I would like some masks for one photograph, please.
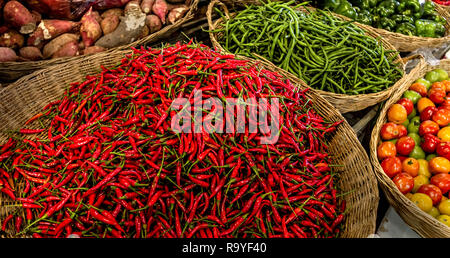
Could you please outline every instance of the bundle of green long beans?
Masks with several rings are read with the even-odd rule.
[[[365,31],[352,23],[333,16],[327,11],[317,9],[311,10],[302,3],[292,7],[295,1],[287,2],[273,2],[269,1],[256,5],[248,5],[234,16],[227,18],[218,8],[214,9],[222,15],[223,22],[220,28],[213,31],[219,35],[218,41],[224,49],[232,53],[254,58],[262,57],[279,67],[297,76],[313,88],[336,93],[351,95],[375,93],[382,91],[390,87],[404,75],[399,63],[394,62],[398,56],[395,50],[386,50],[380,40],[368,35]],[[302,5],[303,10],[299,10]]]

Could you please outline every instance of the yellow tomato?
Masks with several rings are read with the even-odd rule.
[[[405,193],[405,197],[407,197],[410,201],[411,199],[411,198],[413,195],[414,194],[410,192],[406,194]]]
[[[430,99],[426,97],[423,97],[419,99],[417,103],[417,108],[420,114],[426,107],[430,106],[434,106],[433,107],[435,106],[434,102],[430,100]]]
[[[433,206],[432,204],[432,200],[428,195],[421,193],[414,193],[412,197],[411,196],[411,201],[415,204],[423,211],[428,213],[429,212],[430,212]]]
[[[412,191],[414,193],[418,192],[417,191],[420,187],[421,186],[425,184],[429,184],[429,178],[423,175],[419,175],[415,177],[414,178],[414,185]]]
[[[450,140],[450,126],[447,126],[442,128],[438,131],[437,136],[442,142],[449,142]]]
[[[450,227],[450,216],[448,215],[441,215],[437,217],[438,221],[442,222],[443,223],[449,227]]]
[[[388,121],[397,124],[403,124],[407,119],[407,113],[406,109],[403,105],[399,104],[396,103],[391,106],[388,111],[387,116]]]
[[[418,175],[422,175],[428,178],[432,177],[431,176],[431,174],[429,170],[428,161],[424,159],[418,159],[419,164],[419,168]]]
[[[438,206],[439,211],[441,214],[448,215],[450,216],[450,200],[448,199],[444,201],[441,201]]]
[[[429,214],[432,216],[436,218],[440,215],[441,215],[438,209],[439,208],[433,207],[432,208],[428,213]]]

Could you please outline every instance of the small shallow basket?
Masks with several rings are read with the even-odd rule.
[[[73,57],[65,57],[45,60],[17,62],[0,62],[0,83],[8,83],[16,80],[23,76],[31,73],[37,70],[45,68],[54,65],[64,63],[70,61],[82,59],[89,55],[80,55]],[[115,48],[111,48],[103,52],[110,53],[117,50],[122,50],[131,47],[152,43],[169,37],[184,24],[194,18],[198,7],[199,0],[192,0],[189,6],[189,11],[180,19],[173,24],[166,25],[162,29],[143,38],[135,41],[127,45],[120,46]]]
[[[364,238],[375,233],[376,218],[379,196],[377,182],[371,166],[368,155],[358,140],[353,130],[340,113],[329,103],[314,91],[308,91],[307,96],[311,99],[318,114],[332,122],[344,120],[333,133],[329,134],[326,140],[332,159],[332,163],[338,165],[335,170],[339,178],[337,185],[345,195],[341,198],[345,200],[347,209],[340,237],[347,238]],[[40,70],[23,77],[8,87],[0,90],[0,140],[0,144],[5,143],[7,139],[6,131],[16,130],[22,127],[29,118],[40,111],[48,103],[61,97],[70,83],[85,80],[86,75],[95,74],[101,71],[100,66],[112,67],[118,64],[130,50],[124,50],[111,53],[101,53],[97,55]],[[12,212],[12,208],[7,209],[0,204],[0,220]],[[0,203],[11,203],[8,197],[0,192]],[[300,81],[294,80],[292,83],[305,90],[306,86]]]
[[[405,91],[409,89],[410,85],[416,80],[423,77],[429,71],[437,68],[441,68],[450,71],[450,60],[441,61],[439,65],[435,66],[428,65],[422,58],[420,63],[413,69],[399,90],[393,94],[391,98],[387,101],[380,113],[371,135],[370,150],[371,161],[374,167],[374,171],[382,190],[386,196],[389,203],[409,226],[422,237],[431,238],[450,238],[450,228],[420,209],[404,195],[401,193],[393,182],[384,172],[377,157],[377,145],[381,142],[380,135],[380,131],[383,124],[387,122],[386,118],[389,107],[398,101],[402,96]]]
[[[353,95],[341,94],[315,89],[321,95],[342,113],[359,111],[375,105],[389,98],[389,97],[402,83],[406,74],[405,67],[407,59],[402,59],[398,52],[395,62],[397,62],[400,69],[404,72],[404,76],[402,78],[389,88],[376,93]],[[240,0],[238,1],[226,0],[222,2],[218,0],[212,0],[208,7],[207,15],[210,33],[209,33],[212,44],[217,50],[225,53],[227,52],[218,41],[218,38],[222,37],[223,33],[213,33],[212,31],[222,28],[222,17],[213,22],[213,10],[216,5],[220,5],[224,10],[226,16],[231,17],[236,14],[229,13],[227,5],[235,7],[253,4],[258,4],[258,1],[252,0]],[[280,68],[269,61],[259,57],[259,59],[272,69],[290,78],[295,78],[297,76],[285,70]],[[380,40],[386,50],[396,50],[389,42],[382,38]],[[364,28],[367,34],[375,38],[381,37],[372,28],[368,28]],[[247,59],[251,59],[248,57],[240,56],[240,58]],[[311,10],[315,9],[311,7],[307,8]],[[394,55],[396,53],[390,53],[390,55]],[[306,8],[305,9],[300,9],[306,12]],[[360,25],[355,23],[357,25],[361,27]]]
[[[418,49],[423,48],[434,48],[439,47],[444,44],[450,42],[450,7],[445,7],[441,5],[435,4],[435,9],[440,15],[446,19],[445,29],[446,29],[444,36],[439,38],[424,37],[414,36],[410,36],[399,33],[389,31],[384,29],[378,28],[373,27],[369,25],[356,22],[354,23],[359,26],[366,29],[370,29],[379,34],[383,38],[394,46],[398,51],[403,52],[412,52]],[[349,18],[341,15],[335,14],[345,19],[350,20]]]

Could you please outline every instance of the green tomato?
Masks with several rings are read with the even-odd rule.
[[[425,79],[429,81],[431,83],[433,83],[439,81],[440,77],[441,77],[440,73],[434,70],[427,72],[425,76]]]
[[[411,119],[409,125],[408,123],[407,129],[408,133],[417,133],[419,132],[419,128],[421,123],[420,118],[420,116],[416,116]]]
[[[439,74],[439,78],[438,81],[442,81],[448,79],[449,77],[448,73],[446,73],[448,72],[440,68],[435,69],[433,70]]]
[[[401,124],[407,128],[409,124],[409,119],[407,118],[404,123]]]
[[[415,158],[416,159],[425,159],[426,155],[425,153],[421,147],[416,145],[413,149],[409,155],[409,157]]]
[[[414,117],[416,116],[417,112],[415,108],[414,108],[412,112],[407,116],[407,118],[409,121]]]
[[[414,82],[419,83],[420,83],[426,86],[427,90],[429,89],[432,83],[431,83],[427,80],[423,78],[420,78],[418,79]]]
[[[433,158],[437,156],[437,155],[433,153],[434,154],[429,154],[426,156],[426,160],[429,161]]]
[[[388,141],[393,143],[395,145],[398,140],[399,139],[390,139],[392,140],[388,140]]]
[[[403,95],[403,97],[410,99],[413,103],[414,104],[416,104],[421,97],[422,97],[418,92],[411,90],[406,90]]]
[[[418,133],[414,133],[410,132],[412,133],[408,133],[408,136],[412,138],[414,140],[415,144],[415,145],[420,146],[422,138],[421,140],[421,138],[419,134]]]

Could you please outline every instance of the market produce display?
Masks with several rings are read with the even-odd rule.
[[[305,2],[292,7],[293,2],[273,2],[269,1],[260,5],[249,5],[229,18],[222,14],[222,21],[221,26],[213,31],[217,35],[217,39],[222,47],[228,52],[249,57],[266,59],[277,66],[299,77],[310,87],[329,92],[350,95],[367,94],[380,92],[389,88],[402,78],[403,72],[400,63],[394,63],[398,57],[396,50],[387,50],[379,40],[369,35],[362,29],[352,23],[333,16],[330,12],[317,9],[313,10],[306,7],[300,10],[305,4]],[[217,7],[216,12],[221,13]]]
[[[85,81],[72,83],[62,98],[47,104],[41,112],[32,116],[18,132],[11,132],[11,137],[0,146],[0,166],[1,191],[17,202],[17,210],[2,221],[2,229],[15,231],[15,236],[52,237],[63,237],[74,234],[84,237],[338,237],[341,231],[341,223],[345,217],[345,202],[339,197],[345,194],[337,188],[337,178],[324,141],[342,121],[332,123],[317,115],[313,103],[305,96],[306,90],[300,91],[286,79],[276,73],[261,68],[250,62],[216,52],[203,45],[178,43],[157,49],[140,47],[125,57],[116,68],[102,68],[102,72],[87,77]],[[177,133],[172,130],[171,121],[177,112],[171,109],[174,99],[187,98],[185,105],[195,101],[195,90],[201,90],[204,97],[215,97],[220,100],[235,98],[252,99],[279,98],[279,137],[277,143],[261,145],[260,141],[267,133],[248,131],[246,127],[245,133],[193,133],[193,128]],[[207,120],[212,110],[202,110],[200,119]],[[249,123],[257,123],[249,116]]]
[[[146,37],[179,20],[189,11],[190,0],[183,1],[175,0],[107,0],[86,1],[62,0],[48,0],[42,1],[29,0],[25,1],[0,1],[0,52],[0,62],[29,61],[34,61],[96,53],[112,48],[125,45]]]
[[[447,20],[437,12],[433,1],[428,0],[421,4],[419,0],[330,0],[326,0],[322,7],[329,10],[357,21],[374,27],[410,36],[414,36],[435,38],[444,37],[446,30],[445,25]]]
[[[450,227],[450,200],[448,199],[450,191],[450,105],[448,94],[450,90],[450,81],[447,71],[440,69],[434,69],[413,83],[404,93],[401,99],[388,108],[387,121],[381,128],[380,135],[382,141],[377,148],[377,156],[386,175],[393,180],[400,192],[404,194],[423,211],[428,213],[446,225]]]

